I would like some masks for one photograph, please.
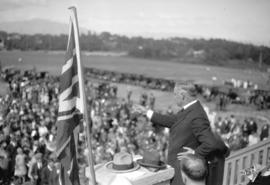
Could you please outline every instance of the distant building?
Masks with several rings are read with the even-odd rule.
[[[191,56],[195,58],[203,58],[205,55],[205,51],[203,50],[195,50],[192,48],[188,50],[187,55],[187,56]]]
[[[16,33],[12,34],[10,34],[7,38],[7,40],[20,40],[21,39],[21,35],[20,35]]]

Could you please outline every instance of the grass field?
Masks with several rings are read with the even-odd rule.
[[[177,80],[193,80],[196,82],[201,83],[212,84],[212,76],[218,77],[216,83],[220,84],[225,80],[233,78],[241,80],[249,80],[255,83],[263,85],[266,83],[268,77],[266,73],[253,70],[245,70],[228,68],[202,65],[188,64],[184,64],[166,61],[159,61],[140,59],[123,56],[125,57],[109,56],[95,56],[82,54],[82,61],[86,67],[91,67],[108,70],[131,73],[143,74],[147,76]],[[2,66],[14,65],[22,69],[28,69],[34,66],[39,70],[44,70],[56,75],[60,74],[61,67],[64,62],[64,52],[28,51],[23,52],[21,51],[0,51],[0,59],[2,63]],[[22,62],[18,62],[18,58],[22,58]]]
[[[244,80],[249,80],[255,83],[260,84],[265,86],[268,77],[266,73],[261,72],[254,70],[244,70],[220,67],[210,66],[205,65],[183,64],[164,61],[157,61],[133,58],[129,57],[105,56],[100,56],[82,55],[82,60],[85,66],[101,69],[121,72],[141,74],[152,77],[163,78],[177,80],[193,80],[199,83],[213,84],[212,79],[213,76],[217,77],[216,84],[220,84],[224,81],[232,78]],[[27,52],[17,51],[0,51],[0,60],[3,66],[8,66],[12,65],[20,69],[30,69],[34,66],[41,71],[48,71],[54,75],[59,75],[64,61],[64,52],[26,51]],[[174,103],[174,99],[171,93],[152,90],[147,90],[140,87],[128,86],[129,88],[133,90],[133,98],[135,102],[139,100],[139,97],[142,91],[152,92],[156,97],[156,104],[159,109],[164,110],[171,104],[175,109]],[[235,105],[228,106],[228,110],[227,114],[239,112],[240,114],[244,113],[248,115],[261,116],[268,117],[270,120],[270,110],[257,112],[251,107],[247,107]],[[127,85],[123,85],[119,84],[119,97],[126,97]],[[211,110],[215,110],[215,104],[204,102]],[[18,62],[18,58],[22,58],[22,62]]]

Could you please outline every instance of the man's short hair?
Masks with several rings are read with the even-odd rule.
[[[201,157],[195,154],[188,154],[180,160],[182,161],[180,163],[181,171],[185,173],[191,180],[198,181],[202,181],[206,179],[207,174],[207,170],[206,161]]]
[[[191,92],[194,88],[194,85],[190,83],[185,83],[175,82],[174,93],[177,95],[182,93],[183,91],[188,94],[191,94]]]

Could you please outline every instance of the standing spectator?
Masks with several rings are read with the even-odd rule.
[[[250,129],[249,131],[250,127],[249,129],[249,124],[247,120],[245,118],[244,122],[241,127],[243,136],[246,137],[248,137],[250,133]]]
[[[10,161],[8,155],[6,151],[0,148],[0,175],[1,173],[0,178],[0,184],[4,184],[9,182],[11,174],[10,176],[9,172],[9,166],[10,168],[9,163]]]
[[[14,176],[19,178],[21,183],[25,181],[25,176],[27,173],[27,171],[25,161],[25,157],[26,157],[21,148],[18,148],[17,151],[17,153],[15,161],[15,167]]]
[[[248,129],[250,132],[250,134],[255,133],[257,133],[257,127],[258,129],[257,124],[252,118],[249,122],[248,127],[250,129]]]
[[[43,167],[42,154],[40,153],[38,153],[35,155],[36,161],[37,162],[33,164],[32,169],[30,173],[30,177],[33,184],[34,185],[39,185],[41,182],[41,172]]]
[[[128,89],[127,96],[127,102],[130,103],[131,102],[132,90]]]
[[[260,137],[261,142],[262,141],[268,138],[269,136],[269,126],[270,125],[266,124],[262,127]]]
[[[250,146],[256,144],[260,141],[260,139],[257,133],[258,132],[253,132],[249,135],[248,140],[248,146]]]
[[[39,185],[55,185],[57,181],[56,175],[56,171],[53,160],[51,159],[49,159],[48,162],[47,167],[46,165],[43,169],[42,167],[41,176],[41,184]]]
[[[155,97],[153,93],[150,93],[149,100],[149,107],[150,109],[154,109],[155,103]]]
[[[141,94],[140,99],[140,105],[145,106],[146,106],[147,101],[148,97],[146,93],[145,92]]]

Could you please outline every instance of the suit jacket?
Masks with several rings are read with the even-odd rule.
[[[37,163],[36,163],[34,164],[33,164],[31,172],[30,171],[31,176],[35,178],[34,183],[34,184],[39,185],[41,181],[41,172],[43,167],[39,168],[38,167]],[[38,176],[37,177],[37,178],[34,177]]]
[[[220,151],[221,154],[228,150],[224,143],[217,140],[211,130],[209,121],[207,116],[204,110],[199,101],[198,101],[188,107],[184,110],[177,113],[173,115],[162,115],[154,112],[152,116],[151,121],[155,124],[170,128],[169,144],[168,155],[168,162],[175,170],[175,175],[172,181],[171,185],[184,185],[181,175],[180,168],[180,163],[177,159],[177,154],[184,151],[183,147],[189,147],[195,150],[195,153],[207,159],[208,155],[216,151]]]
[[[58,181],[56,180],[58,180],[57,176],[58,177],[55,169],[49,170],[48,166],[47,166],[43,168],[41,172],[41,185],[57,185]]]

